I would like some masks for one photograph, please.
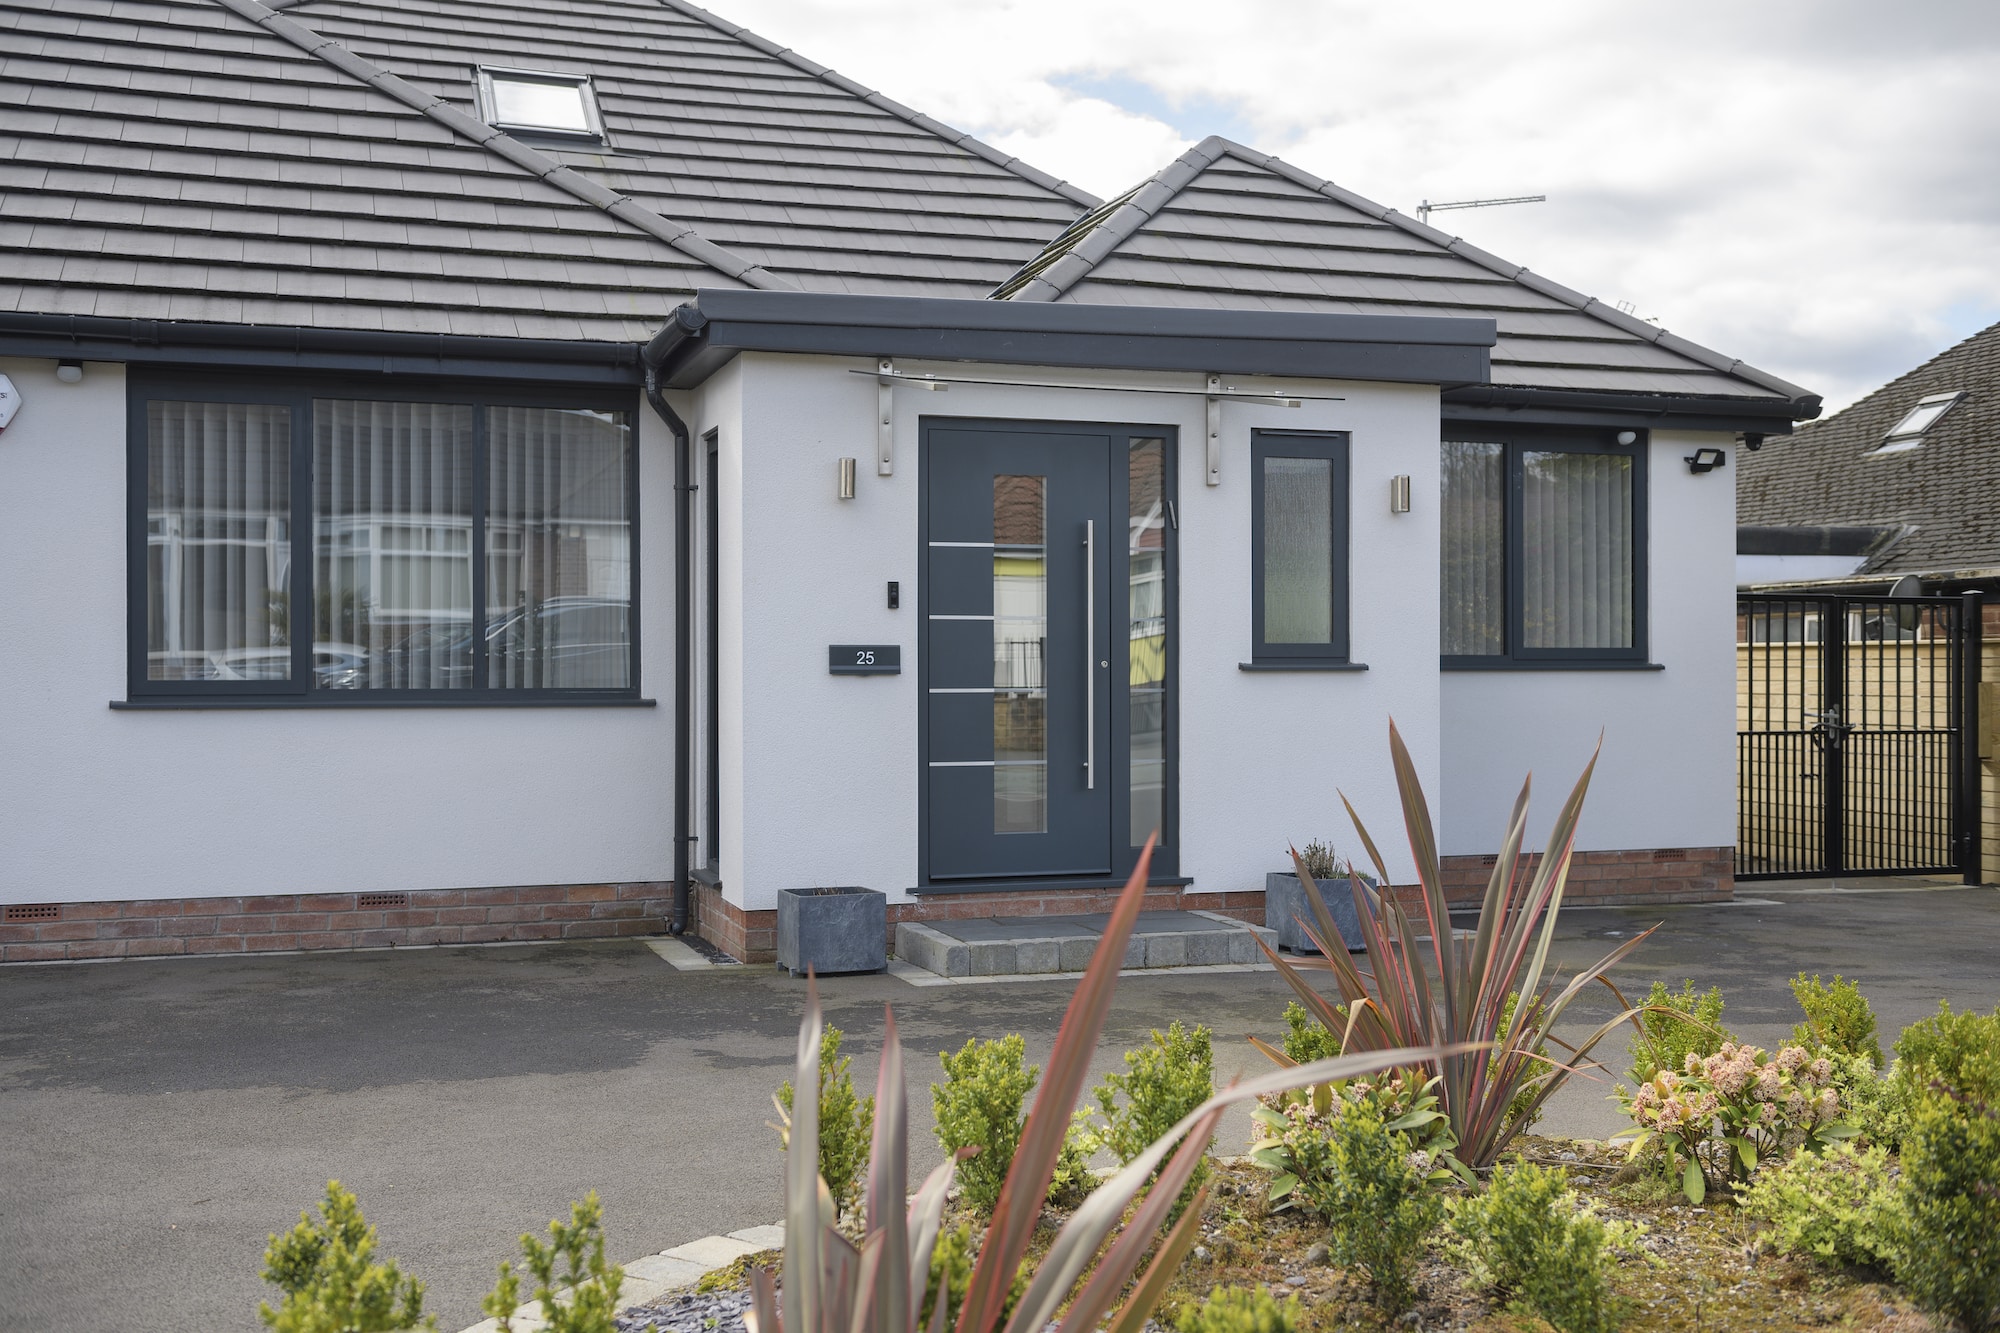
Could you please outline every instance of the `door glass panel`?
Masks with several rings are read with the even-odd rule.
[[[1324,458],[1273,457],[1265,458],[1264,487],[1264,533],[1265,642],[1277,644],[1331,644],[1333,623],[1333,566],[1332,460]]]
[[[1449,656],[1490,656],[1504,653],[1504,447],[1498,443],[1446,441],[1442,446],[1442,654]]]
[[[1161,439],[1136,439],[1128,447],[1128,603],[1130,746],[1130,843],[1137,846],[1162,825],[1165,781],[1164,743],[1167,607],[1165,585],[1164,445]]]
[[[1523,456],[1522,505],[1523,644],[1529,648],[1564,649],[1629,648],[1634,643],[1632,458],[1623,455],[1528,451]]]
[[[1047,831],[1047,739],[1045,651],[1047,611],[1046,533],[1046,477],[1002,474],[994,477],[993,669],[994,833],[1041,833]]]

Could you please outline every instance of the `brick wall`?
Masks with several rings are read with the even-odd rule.
[[[421,890],[397,894],[323,894],[246,896],[171,900],[10,905],[0,915],[0,963],[188,954],[234,953],[597,938],[660,933],[671,904],[671,885],[660,882]]]

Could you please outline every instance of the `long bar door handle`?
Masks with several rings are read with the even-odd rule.
[[[1095,790],[1095,755],[1096,669],[1089,665],[1095,660],[1095,559],[1094,520],[1087,519],[1084,538],[1086,585],[1086,633],[1084,646],[1086,671],[1086,755],[1085,762],[1086,790]]]

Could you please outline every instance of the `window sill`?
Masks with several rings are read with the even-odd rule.
[[[1525,661],[1497,660],[1491,663],[1449,662],[1440,664],[1443,672],[1530,672],[1553,671],[1620,671],[1657,672],[1666,670],[1663,664],[1639,661],[1607,660],[1602,661],[1576,660]]]
[[[707,868],[690,868],[689,877],[691,881],[718,890],[722,888],[722,880],[719,873],[715,870]]]
[[[1318,661],[1309,659],[1239,662],[1239,670],[1246,672],[1366,672],[1369,668],[1366,664],[1347,662]]]
[[[1122,889],[1128,881],[1125,877],[1021,880],[967,880],[915,886],[905,890],[914,896],[933,896],[963,894],[985,894],[999,892],[1048,892],[1064,890],[1089,890]],[[1188,877],[1154,875],[1147,880],[1148,887],[1187,887],[1195,881]]]
[[[164,696],[110,701],[108,706],[115,711],[204,711],[269,710],[322,711],[418,708],[437,709],[532,708],[657,708],[657,700],[642,698],[468,698],[426,699],[405,697],[374,699],[348,697],[334,698],[323,696],[285,696],[239,697]]]

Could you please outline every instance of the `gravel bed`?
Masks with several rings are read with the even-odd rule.
[[[748,1290],[700,1293],[690,1290],[670,1294],[649,1305],[634,1307],[616,1316],[616,1327],[620,1333],[719,1333],[746,1333],[744,1314],[752,1304]]]

